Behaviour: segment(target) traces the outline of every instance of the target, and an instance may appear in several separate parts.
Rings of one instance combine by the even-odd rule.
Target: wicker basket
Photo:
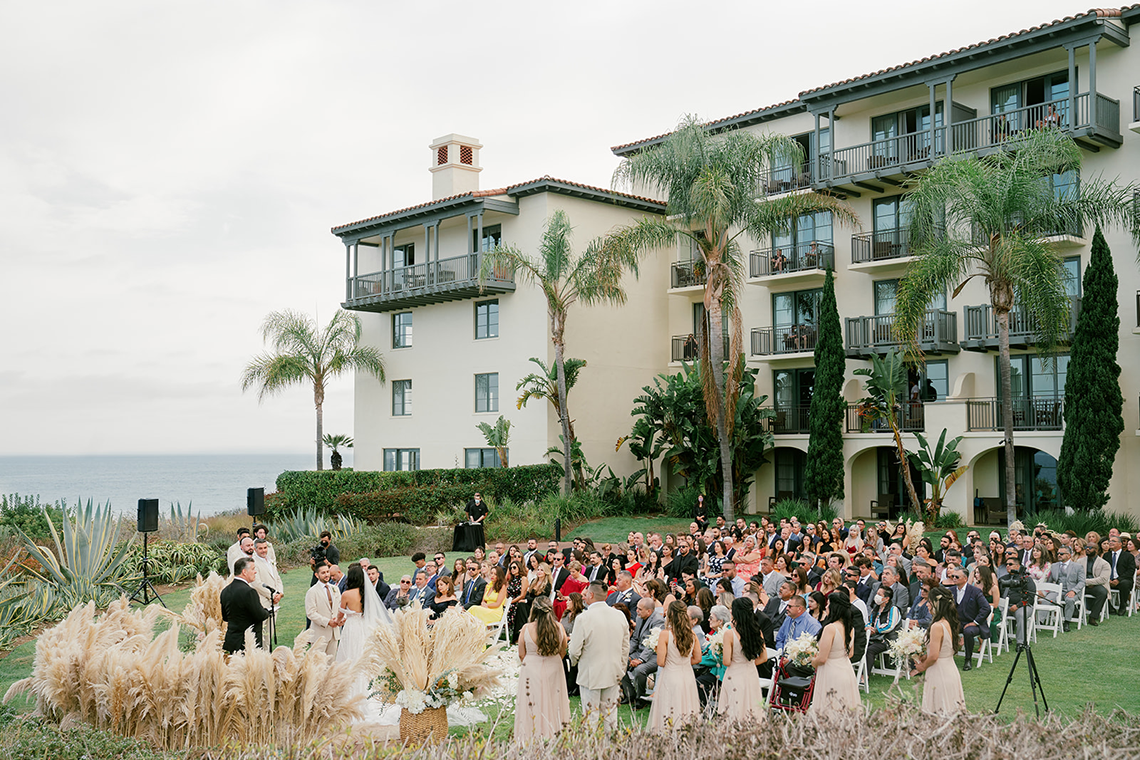
[[[401,742],[405,744],[418,745],[425,743],[440,743],[447,737],[448,729],[447,711],[445,706],[437,708],[426,708],[419,714],[412,713],[406,709],[401,710],[399,725]]]

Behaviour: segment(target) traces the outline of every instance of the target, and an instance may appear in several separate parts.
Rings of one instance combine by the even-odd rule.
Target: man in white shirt
[[[569,645],[570,662],[578,666],[577,682],[580,689],[582,706],[590,729],[595,730],[600,716],[608,733],[617,729],[617,707],[620,695],[619,685],[625,673],[628,659],[630,629],[625,614],[605,604],[606,588],[604,583],[590,583],[583,595],[588,608],[576,618]]]
[[[230,575],[234,575],[234,564],[236,560],[244,556],[249,556],[242,550],[241,546],[243,538],[250,535],[250,529],[243,527],[236,530],[236,540],[227,550],[227,566],[229,569]]]
[[[722,565],[722,576],[731,583],[734,596],[739,599],[743,594],[745,586],[745,581],[736,575],[736,566],[734,561],[730,560],[726,560]]]
[[[275,565],[268,557],[269,543],[263,539],[257,539],[254,543],[255,554],[254,559],[256,571],[256,584],[251,584],[258,592],[263,607],[268,610],[273,609],[283,596],[283,583],[280,575]]]

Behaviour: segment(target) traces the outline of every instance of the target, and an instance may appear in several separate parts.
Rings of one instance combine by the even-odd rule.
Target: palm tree
[[[513,246],[500,244],[482,256],[479,273],[479,281],[481,285],[496,271],[506,270],[540,287],[546,297],[557,373],[558,410],[562,428],[564,477],[563,494],[569,496],[571,489],[571,453],[573,440],[570,434],[567,400],[567,375],[564,356],[566,324],[569,308],[577,302],[587,305],[602,303],[623,304],[627,298],[620,281],[627,270],[636,274],[638,254],[630,249],[596,240],[589,243],[582,254],[576,256],[571,246],[572,228],[568,217],[563,210],[556,210],[547,221],[535,255],[528,254]]]
[[[381,354],[373,347],[358,345],[361,333],[361,323],[355,314],[338,309],[323,331],[319,330],[315,320],[292,310],[272,312],[265,318],[262,327],[263,340],[271,345],[274,353],[264,353],[251,360],[242,373],[241,384],[243,392],[257,386],[259,403],[267,396],[276,394],[293,385],[311,383],[316,411],[316,470],[323,470],[323,407],[327,382],[342,373],[355,370],[365,372],[385,382],[385,371]]]
[[[893,435],[896,447],[896,453],[907,492],[916,513],[921,514],[923,505],[916,492],[908,462],[908,454],[902,441],[900,425],[904,415],[904,404],[908,402],[908,368],[902,351],[891,351],[885,357],[871,356],[871,368],[861,368],[854,370],[853,374],[866,377],[865,384],[867,395],[859,404],[859,415],[874,422],[887,423]]]
[[[1079,181],[1081,151],[1074,141],[1058,128],[1031,130],[1006,144],[1008,149],[982,156],[948,157],[912,184],[910,237],[916,257],[900,282],[894,323],[904,341],[914,346],[917,329],[932,298],[951,286],[956,297],[971,279],[981,276],[987,285],[998,332],[1001,405],[1004,431],[1006,508],[1009,522],[1017,520],[1009,330],[1010,312],[1019,304],[1038,333],[1038,351],[1048,358],[1069,326],[1069,302],[1061,256],[1044,238],[1062,231],[1082,229],[1092,225],[1127,224],[1140,242],[1140,221],[1134,208],[1136,184],[1122,186],[1097,179]]]
[[[614,184],[655,191],[668,197],[668,218],[647,218],[614,233],[610,238],[623,249],[639,250],[659,249],[686,241],[699,255],[706,277],[704,304],[709,322],[700,344],[704,397],[709,420],[717,432],[724,475],[724,516],[730,523],[734,518],[731,436],[735,406],[739,396],[738,373],[726,372],[724,366],[737,367],[743,355],[742,323],[738,300],[745,273],[739,238],[746,233],[753,241],[769,240],[774,232],[786,232],[800,215],[829,210],[838,222],[853,225],[859,222],[849,206],[832,196],[813,193],[793,194],[757,202],[757,193],[766,169],[802,159],[800,147],[788,137],[775,134],[759,135],[739,130],[713,136],[695,117],[687,117],[665,141],[624,159],[614,174]],[[723,354],[722,314],[729,313],[731,338],[727,358]]]
[[[324,444],[332,449],[330,457],[330,462],[332,470],[341,470],[343,458],[339,452],[338,447],[352,448],[354,444],[352,437],[341,434],[325,434],[323,437]]]

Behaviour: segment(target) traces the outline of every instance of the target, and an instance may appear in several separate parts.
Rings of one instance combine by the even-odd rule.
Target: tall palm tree
[[[384,383],[385,371],[382,356],[376,348],[358,345],[361,333],[360,319],[354,314],[338,309],[326,327],[320,331],[315,321],[306,315],[290,310],[271,312],[265,319],[262,326],[263,340],[271,345],[274,353],[264,353],[251,360],[242,373],[241,384],[243,392],[257,386],[259,403],[267,396],[276,394],[293,385],[311,383],[316,411],[316,470],[323,470],[323,407],[327,382],[345,372],[356,370],[366,372]]]
[[[620,281],[627,270],[637,274],[638,254],[630,249],[614,245],[606,245],[600,240],[592,241],[579,256],[574,253],[571,243],[573,227],[564,211],[556,210],[547,221],[534,256],[510,245],[499,245],[483,255],[479,272],[480,285],[496,271],[506,270],[541,288],[546,298],[557,371],[558,410],[562,429],[564,477],[563,494],[569,495],[571,488],[571,455],[573,440],[570,434],[567,400],[567,375],[564,355],[566,323],[570,306],[580,302],[585,305],[600,303],[623,304],[627,298]]]
[[[1068,191],[1049,179],[1059,174],[1078,179],[1082,158],[1079,146],[1060,129],[1048,128],[1029,131],[1006,144],[1008,149],[982,156],[949,157],[912,183],[910,235],[916,257],[901,280],[896,304],[895,325],[901,337],[913,346],[918,327],[932,298],[952,286],[954,297],[976,276],[985,279],[997,327],[1005,457],[1005,498],[1009,523],[1017,519],[1009,329],[1011,311],[1019,304],[1038,333],[1038,351],[1048,358],[1069,326],[1069,307],[1061,256],[1044,238],[1061,231],[1120,224],[1129,225],[1134,237],[1140,242],[1140,225],[1134,205],[1135,184],[1123,186],[1097,178],[1068,184]]]
[[[739,393],[739,373],[725,371],[725,363],[733,368],[741,364],[743,352],[742,321],[738,303],[746,268],[739,240],[745,234],[755,241],[769,240],[774,232],[786,232],[800,215],[829,210],[837,222],[854,225],[859,222],[850,207],[833,196],[814,193],[793,194],[757,202],[757,193],[767,169],[803,159],[798,145],[788,137],[775,134],[760,135],[738,130],[714,136],[697,118],[689,116],[663,142],[624,159],[615,172],[613,183],[660,193],[668,198],[668,218],[646,218],[610,236],[621,247],[639,251],[662,248],[687,241],[700,256],[706,275],[704,303],[709,322],[706,340],[700,342],[700,356],[707,414],[718,435],[724,480],[723,500],[725,519],[734,520],[731,438],[734,413]],[[728,311],[731,337],[727,358],[723,353],[722,317]]]

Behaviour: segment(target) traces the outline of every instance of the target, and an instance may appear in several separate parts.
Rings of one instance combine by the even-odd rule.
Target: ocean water
[[[156,498],[160,500],[160,513],[167,513],[171,503],[179,502],[184,510],[191,504],[195,513],[204,516],[246,507],[246,488],[263,487],[267,493],[274,491],[276,478],[282,471],[314,468],[314,455],[235,455],[44,456],[0,457],[0,494],[38,495],[44,503],[65,499],[69,506],[92,498],[99,505],[109,502],[116,512],[135,514],[139,498]],[[350,449],[345,458],[345,466],[352,466]]]

